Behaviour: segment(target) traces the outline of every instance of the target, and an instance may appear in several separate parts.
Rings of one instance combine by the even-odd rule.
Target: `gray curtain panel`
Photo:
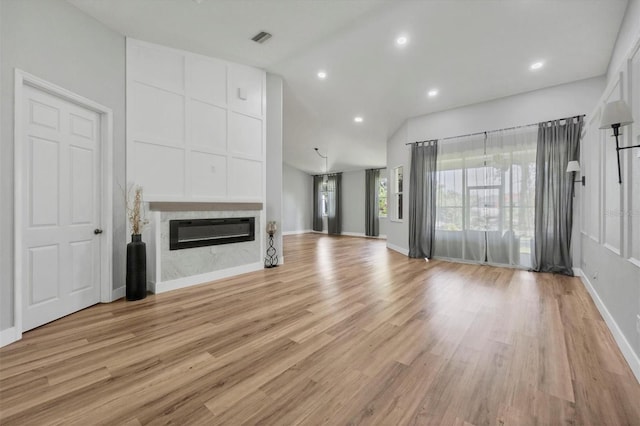
[[[323,228],[322,213],[322,184],[323,176],[319,176],[315,175],[317,176],[313,176],[313,230],[318,232],[322,232]]]
[[[437,175],[436,170],[438,146],[437,141],[430,141],[411,145],[411,159],[409,201],[409,258],[429,258],[433,257],[436,213],[436,187]]]
[[[540,123],[538,132],[536,172],[535,221],[533,270],[540,272],[552,272],[573,275],[571,253],[571,237],[572,231],[574,182],[572,174],[566,172],[568,162],[579,158],[579,143],[583,122],[583,117],[578,117],[544,123]]]
[[[378,199],[379,183],[380,169],[367,169],[365,172],[365,235],[370,236],[379,236]]]
[[[341,234],[342,219],[341,202],[341,173],[337,174],[328,175],[328,183],[327,187],[328,195],[328,234],[338,235]]]

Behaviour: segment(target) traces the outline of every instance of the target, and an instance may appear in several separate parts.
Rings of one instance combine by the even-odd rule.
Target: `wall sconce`
[[[618,139],[620,127],[633,123],[633,118],[629,107],[623,100],[619,100],[608,103],[603,111],[600,129],[605,129],[612,128],[616,143],[616,150],[618,170],[619,184],[621,184],[620,150],[635,148],[640,147],[640,145],[637,145],[625,147],[620,147]]]
[[[576,173],[580,172],[580,165],[578,161],[569,161],[566,171],[568,173]],[[576,180],[572,181],[575,183],[580,181],[584,187],[586,183],[586,177],[582,176],[580,180]]]

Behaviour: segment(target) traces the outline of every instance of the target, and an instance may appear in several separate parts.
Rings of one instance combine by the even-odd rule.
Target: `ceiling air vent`
[[[271,38],[273,34],[263,31],[260,32],[250,39],[254,41],[261,44],[265,42]]]

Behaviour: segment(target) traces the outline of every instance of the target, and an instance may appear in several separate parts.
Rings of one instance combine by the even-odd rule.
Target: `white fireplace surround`
[[[205,204],[200,206],[192,205],[193,210],[182,210],[163,207],[167,210],[152,210],[150,216],[150,226],[146,233],[148,263],[147,268],[148,289],[155,293],[160,293],[200,284],[262,269],[265,245],[264,218],[264,210],[248,210],[244,209],[230,210],[202,210],[193,207],[211,208]],[[255,217],[255,239],[251,241],[176,250],[170,250],[169,221],[181,219],[235,218],[236,217]]]

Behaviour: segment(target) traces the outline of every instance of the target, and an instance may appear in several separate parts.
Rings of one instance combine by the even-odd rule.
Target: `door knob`
[[[99,235],[97,234],[102,234],[103,232],[103,230],[101,229],[96,228],[94,231],[94,234]]]

